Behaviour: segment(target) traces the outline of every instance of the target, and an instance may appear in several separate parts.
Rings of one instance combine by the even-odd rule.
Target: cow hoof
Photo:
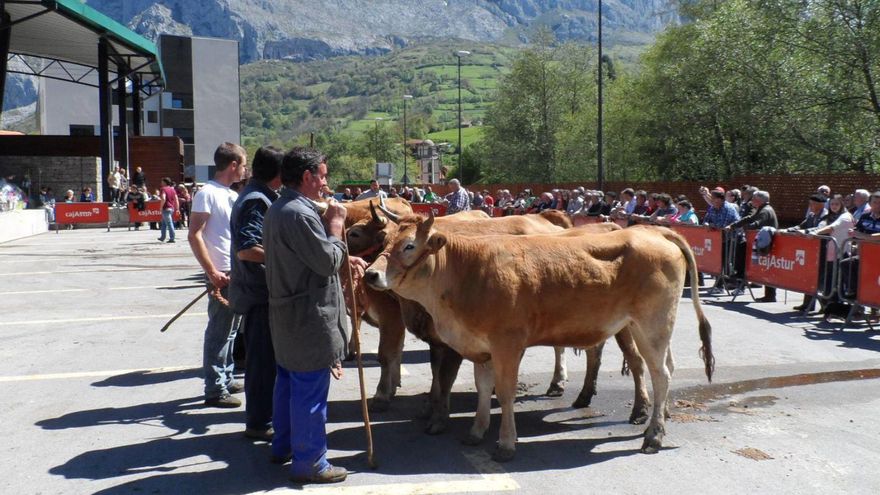
[[[495,450],[492,456],[492,459],[497,462],[505,462],[509,461],[513,459],[515,455],[515,449],[506,448],[498,446]]]
[[[561,397],[564,392],[564,388],[561,384],[557,383],[551,383],[549,387],[545,393],[546,396],[551,397]]]
[[[385,399],[381,399],[375,397],[370,401],[369,408],[370,412],[377,412],[379,413],[388,411],[390,407],[390,400]]]
[[[580,394],[574,402],[572,406],[575,408],[584,408],[589,407],[591,403],[592,395]]]
[[[438,435],[442,433],[446,430],[446,423],[441,421],[431,421],[424,430],[426,434],[431,435]]]
[[[634,409],[631,414],[629,421],[630,424],[639,425],[644,424],[648,421],[649,415],[647,409],[637,410]]]
[[[661,439],[654,437],[656,438],[646,438],[643,443],[641,450],[642,453],[649,454],[654,454],[658,453],[661,447]]]
[[[460,442],[464,445],[469,446],[476,446],[482,443],[483,437],[476,435],[472,433],[468,433],[468,435]]]

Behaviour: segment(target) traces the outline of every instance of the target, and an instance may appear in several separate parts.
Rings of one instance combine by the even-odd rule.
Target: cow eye
[[[404,249],[406,252],[406,250],[410,250],[415,249],[415,245],[411,243],[409,244],[407,244]]]
[[[347,235],[350,237],[356,238],[359,237],[359,233],[356,231],[352,231]]]

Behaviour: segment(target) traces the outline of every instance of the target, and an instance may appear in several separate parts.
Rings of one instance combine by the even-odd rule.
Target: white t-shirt
[[[230,257],[231,243],[230,220],[232,207],[238,196],[236,192],[223,185],[211,180],[202,187],[193,198],[191,212],[196,213],[206,213],[210,215],[202,233],[211,261],[219,271],[226,272],[231,270]]]

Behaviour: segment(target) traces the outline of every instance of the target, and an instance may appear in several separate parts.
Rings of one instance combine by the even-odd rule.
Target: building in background
[[[165,91],[146,98],[143,102],[141,129],[144,136],[177,136],[184,142],[184,175],[203,183],[213,176],[213,154],[218,144],[226,141],[241,143],[238,41],[214,38],[161,35],[157,43],[165,73]],[[97,135],[99,124],[97,89],[64,81],[40,78],[39,84],[38,116],[40,133],[44,135],[67,135],[90,136]],[[118,132],[118,111],[114,92],[114,108],[113,113],[114,131]],[[129,97],[128,117],[130,130],[133,116]],[[132,162],[131,168],[142,165]]]

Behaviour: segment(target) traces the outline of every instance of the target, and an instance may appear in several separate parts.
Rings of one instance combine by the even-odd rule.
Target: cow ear
[[[433,252],[437,252],[446,245],[447,240],[445,235],[441,233],[435,233],[428,239],[427,244],[428,248]]]

